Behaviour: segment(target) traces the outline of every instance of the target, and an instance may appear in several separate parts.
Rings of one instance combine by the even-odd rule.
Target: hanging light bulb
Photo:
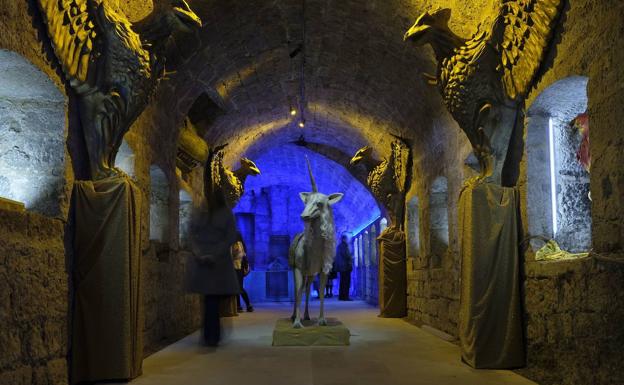
[[[298,125],[299,125],[300,128],[304,128],[305,126],[305,121],[303,120],[301,120]]]
[[[291,116],[296,116],[297,114],[297,110],[295,108],[291,108],[290,113]]]

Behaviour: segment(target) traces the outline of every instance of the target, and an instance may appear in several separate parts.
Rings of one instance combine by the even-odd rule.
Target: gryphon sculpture
[[[294,328],[302,328],[300,308],[303,291],[305,289],[306,299],[304,319],[309,321],[309,300],[311,285],[316,275],[320,274],[319,288],[325,288],[327,277],[331,270],[335,256],[335,231],[332,206],[342,199],[343,193],[335,193],[328,196],[319,192],[308,160],[306,158],[313,192],[301,192],[300,197],[306,206],[300,216],[304,222],[304,232],[296,235],[289,249],[289,265],[293,268],[295,287],[295,301],[292,319]],[[319,293],[320,299],[320,310],[318,325],[325,326],[327,322],[324,316],[324,290],[320,289]]]
[[[524,99],[536,82],[546,55],[553,42],[553,31],[562,11],[564,0],[503,0],[498,14],[489,28],[479,25],[477,33],[467,40],[459,37],[448,28],[451,9],[443,9],[423,13],[406,33],[403,39],[414,42],[418,46],[431,44],[438,62],[438,72],[436,76],[427,75],[431,84],[437,86],[449,111],[467,136],[481,167],[481,177],[500,185],[511,136],[514,128],[522,128],[524,120]]]
[[[407,189],[410,149],[405,144],[398,140],[391,143],[391,154],[389,159],[378,160],[373,157],[373,150],[371,146],[366,146],[357,151],[349,163],[353,166],[362,163],[364,164],[368,172],[367,184],[378,201],[382,203],[388,211],[392,225],[400,229],[403,227],[403,219],[405,195]]]
[[[120,173],[114,168],[116,154],[125,134],[146,106],[159,81],[164,75],[166,43],[174,31],[189,32],[201,26],[201,21],[192,11],[184,0],[173,0],[170,5],[155,12],[134,28],[126,18],[112,9],[102,0],[37,0],[55,53],[66,77],[78,96],[79,113],[86,144],[92,180],[97,180]]]
[[[229,170],[223,163],[223,158],[224,154],[223,149],[226,145],[218,147],[211,151],[205,167],[210,167],[210,173],[205,175],[212,180],[210,185],[212,189],[219,189],[223,192],[227,205],[232,208],[237,204],[244,193],[244,187],[245,181],[248,176],[259,176],[261,172],[254,162],[247,158],[240,158],[241,167],[233,171]]]

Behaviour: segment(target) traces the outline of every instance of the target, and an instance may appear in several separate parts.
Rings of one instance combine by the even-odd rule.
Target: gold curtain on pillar
[[[75,209],[74,272],[75,298],[72,330],[72,382],[106,380],[132,379],[140,375],[143,355],[143,318],[140,288],[141,252],[140,243],[141,237],[140,215],[142,203],[141,192],[128,177],[112,177],[97,181],[77,181],[74,188]]]
[[[463,360],[474,368],[498,369],[520,367],[525,364],[520,291],[518,191],[514,189],[487,183],[480,183],[466,186],[460,196],[459,216],[461,236],[460,243],[460,251],[462,260],[459,332]]]
[[[405,236],[404,232],[393,227],[389,227],[377,238],[379,245],[379,298],[380,316],[388,318],[400,318],[407,315],[407,292],[406,251]]]

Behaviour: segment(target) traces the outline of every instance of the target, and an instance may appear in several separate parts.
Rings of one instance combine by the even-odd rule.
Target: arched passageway
[[[278,296],[269,283],[270,278],[280,274],[284,276],[283,281],[292,283],[292,274],[288,272],[288,247],[296,235],[303,231],[303,221],[299,218],[305,206],[298,193],[311,191],[311,183],[307,166],[308,159],[319,191],[328,194],[339,192],[344,194],[342,200],[332,207],[335,227],[336,238],[345,233],[356,234],[362,227],[380,219],[381,212],[376,201],[364,185],[352,175],[350,171],[335,161],[306,147],[287,142],[278,144],[267,147],[254,158],[255,163],[261,171],[260,175],[248,178],[245,184],[245,192],[235,209],[238,224],[248,248],[248,255],[252,271],[246,280],[251,298],[256,301],[275,300],[292,300],[293,293],[289,286],[280,290],[284,292]],[[369,280],[377,281],[377,271],[371,270]],[[354,275],[353,288],[360,283]]]
[[[504,147],[484,139],[507,109],[520,118],[512,136],[506,171],[513,170],[518,207],[518,239],[536,236],[554,240],[574,258],[544,261],[535,256],[542,243],[519,249],[517,277],[524,312],[514,320],[522,327],[526,364],[520,373],[543,384],[622,384],[622,331],[613,325],[624,324],[623,269],[624,165],[620,127],[624,102],[620,72],[623,8],[600,5],[598,0],[535,1],[513,0],[332,1],[92,0],[0,0],[0,243],[0,375],[0,383],[42,385],[70,383],[74,299],[72,283],[85,272],[72,269],[78,255],[70,186],[88,174],[88,150],[98,146],[114,153],[120,143],[115,166],[126,174],[141,200],[133,219],[141,233],[131,245],[143,270],[131,280],[143,291],[131,305],[146,312],[132,327],[148,355],[189,334],[185,341],[147,359],[142,383],[294,383],[412,383],[416,377],[426,383],[522,384],[529,382],[510,373],[474,371],[460,365],[460,350],[425,333],[457,342],[466,312],[461,311],[463,240],[490,236],[496,226],[467,235],[461,227],[459,195],[474,182],[476,156]],[[187,265],[196,262],[189,231],[190,214],[205,201],[203,176],[209,151],[224,145],[223,166],[234,171],[244,156],[256,163],[262,174],[246,179],[245,191],[234,211],[253,270],[244,282],[258,311],[223,321],[234,330],[225,345],[207,355],[190,344],[202,322],[201,296],[187,290]],[[341,318],[353,332],[350,348],[269,349],[275,319],[289,317],[293,283],[286,261],[293,236],[302,229],[300,192],[311,189],[304,157],[308,156],[321,191],[346,193],[335,207],[335,239],[346,233],[354,258],[350,295],[360,301],[349,303],[328,299],[328,316]],[[378,276],[386,261],[379,235],[396,234],[397,264],[405,271],[408,322],[378,318],[374,304],[383,302]],[[359,149],[371,156],[349,165]],[[506,28],[505,33],[477,33],[497,26]],[[99,136],[102,143],[86,142],[87,135]],[[102,299],[114,294],[95,289]],[[97,368],[113,353],[89,366]],[[118,128],[117,141],[106,140]],[[483,44],[465,43],[473,36]],[[112,280],[95,270],[106,284]],[[499,253],[500,261],[514,253]],[[466,131],[476,135],[469,144]]]

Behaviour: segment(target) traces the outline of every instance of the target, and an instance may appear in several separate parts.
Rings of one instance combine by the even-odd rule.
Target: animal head
[[[244,170],[246,174],[255,176],[256,175],[260,175],[261,173],[259,169],[254,162],[247,158],[241,158],[240,161],[241,165],[241,169]]]
[[[171,5],[167,12],[167,20],[169,25],[173,31],[178,30],[185,32],[191,32],[196,28],[202,28],[202,21],[192,10],[185,0],[171,0]]]
[[[373,149],[369,146],[366,146],[357,151],[357,152],[350,161],[351,166],[352,165],[356,165],[360,163],[363,160],[372,156]]]
[[[447,8],[424,12],[421,16],[419,16],[414,24],[404,35],[404,40],[414,42],[418,47],[426,44],[431,44],[437,33],[446,33],[451,34],[448,24],[451,14],[451,10]]]
[[[301,215],[302,220],[307,221],[312,221],[320,217],[329,210],[331,210],[331,206],[340,201],[343,197],[343,193],[338,193],[330,194],[329,196],[319,192],[300,192],[300,198],[305,203],[305,207]]]
[[[312,221],[330,212],[331,206],[338,202],[342,199],[343,195],[342,193],[335,193],[328,196],[319,192],[314,178],[312,172],[309,160],[306,157],[309,174],[313,190],[312,192],[301,192],[300,197],[305,205],[304,211],[302,212],[301,217],[304,222]]]

